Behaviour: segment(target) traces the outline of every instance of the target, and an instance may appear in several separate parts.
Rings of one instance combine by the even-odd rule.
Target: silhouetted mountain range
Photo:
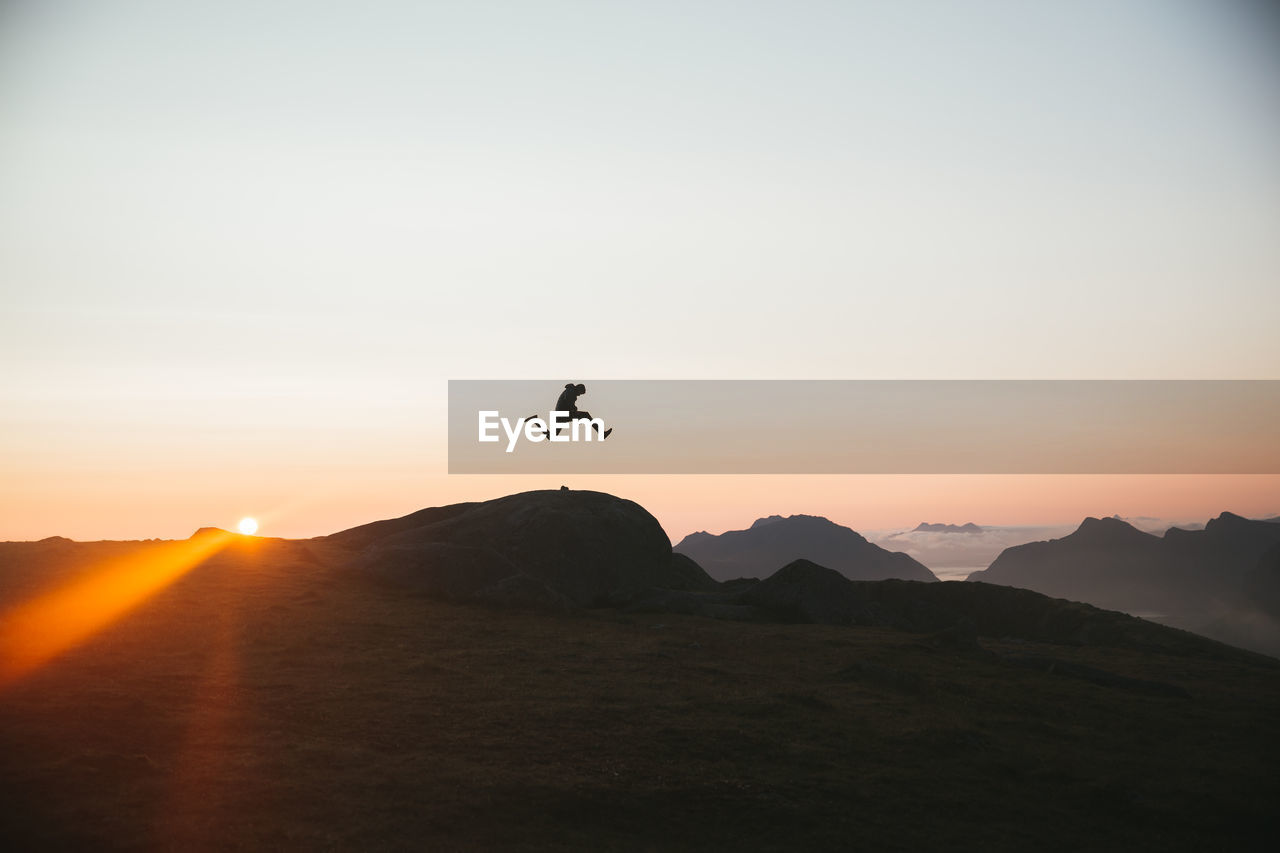
[[[748,529],[717,536],[694,534],[679,545],[694,543],[694,553],[673,551],[659,523],[638,504],[603,493],[565,490],[520,493],[488,501],[425,509],[400,518],[371,523],[316,540],[352,570],[376,582],[441,599],[494,605],[561,609],[608,606],[631,612],[687,613],[740,621],[808,622],[888,628],[935,635],[931,642],[984,655],[978,636],[1072,645],[1111,645],[1163,651],[1232,656],[1234,652],[1199,638],[1122,614],[1022,590],[987,584],[933,583],[934,577],[915,561],[872,545],[852,530],[814,515],[761,518]],[[1072,537],[1108,546],[1154,539],[1117,520],[1092,520]],[[792,549],[825,554],[845,567],[844,571],[796,557],[757,578],[741,577],[743,566],[768,565]],[[698,549],[733,569],[736,579],[717,584],[697,562]],[[911,572],[925,581],[898,578],[850,579],[850,571],[874,575],[888,571]]]
[[[1169,529],[1163,537],[1146,533],[1117,518],[1087,518],[1074,533],[1058,539],[1006,548],[987,570],[973,573],[969,580],[1011,585],[1118,610],[1146,615],[1234,643],[1271,652],[1280,649],[1280,632],[1257,619],[1265,594],[1271,587],[1261,558],[1280,541],[1280,523],[1250,520],[1226,511],[1199,530]]]
[[[929,569],[905,553],[888,551],[870,542],[853,530],[821,517],[806,515],[793,515],[785,518],[776,515],[756,520],[750,528],[713,535],[704,531],[688,535],[674,547],[675,551],[691,557],[713,578],[721,581],[747,577],[766,578],[783,566],[798,559],[806,559],[835,570],[849,579],[864,580],[898,579],[932,581],[938,580]]]

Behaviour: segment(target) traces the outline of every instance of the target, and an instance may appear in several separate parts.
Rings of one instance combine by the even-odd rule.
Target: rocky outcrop
[[[564,490],[531,491],[488,501],[428,509],[400,518],[366,525],[325,537],[331,543],[357,551],[350,561],[372,577],[452,600],[506,600],[512,590],[522,591],[514,598],[527,600],[533,587],[525,580],[502,583],[518,576],[529,578],[577,606],[597,606],[649,588],[693,589],[714,587],[714,582],[688,557],[673,558],[670,541],[656,519],[636,503],[599,492]],[[555,601],[556,597],[538,593],[531,598]]]
[[[869,624],[874,621],[870,612],[860,600],[853,583],[840,573],[807,560],[797,560],[780,569],[774,574],[747,590],[741,597],[742,602],[757,607],[772,618],[783,621],[828,624]]]

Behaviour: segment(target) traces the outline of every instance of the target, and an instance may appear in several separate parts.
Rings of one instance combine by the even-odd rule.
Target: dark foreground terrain
[[[1270,849],[1278,832],[1276,759],[1280,756],[1280,671],[1272,661],[1205,643],[1162,651],[1100,645],[1070,646],[979,636],[979,643],[877,627],[758,623],[601,609],[546,613],[450,604],[361,581],[324,553],[325,545],[266,542],[235,545],[178,580],[88,642],[0,689],[0,849],[508,849],[1225,850]],[[0,612],[58,573],[9,560],[0,589]]]

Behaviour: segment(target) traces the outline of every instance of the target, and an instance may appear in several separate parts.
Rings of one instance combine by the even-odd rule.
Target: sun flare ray
[[[224,531],[216,531],[181,541],[163,543],[143,553],[107,561],[58,588],[17,606],[0,616],[0,689],[28,674],[97,633],[227,545],[234,535]]]

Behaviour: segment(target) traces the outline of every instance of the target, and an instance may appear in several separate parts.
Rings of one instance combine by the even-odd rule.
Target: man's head
[[[581,395],[586,393],[586,386],[583,384],[577,384],[574,388],[577,394]]]

